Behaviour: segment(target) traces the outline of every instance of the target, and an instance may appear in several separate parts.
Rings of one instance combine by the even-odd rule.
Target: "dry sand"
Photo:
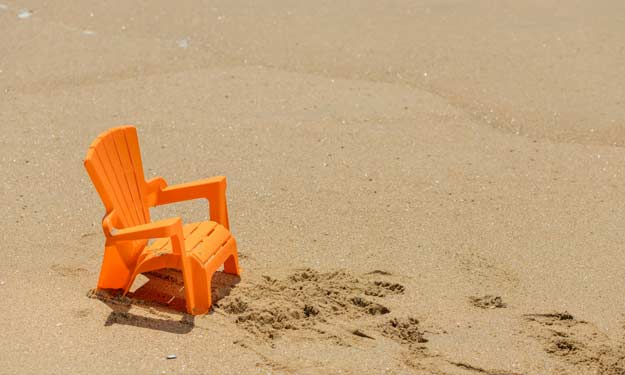
[[[296,373],[535,374],[625,374],[625,230],[625,1],[344,1],[237,1],[49,2],[0,0],[0,114],[2,231],[0,373]],[[147,176],[162,175],[172,184],[220,174],[228,175],[230,219],[240,247],[243,276],[240,282],[219,273],[215,278],[216,307],[212,313],[194,318],[179,312],[180,298],[165,304],[181,287],[177,273],[148,274],[127,300],[88,293],[96,284],[103,247],[100,219],[105,211],[81,164],[92,138],[112,125],[137,124]],[[206,211],[201,201],[153,210],[155,218],[180,214],[187,221],[204,219]]]

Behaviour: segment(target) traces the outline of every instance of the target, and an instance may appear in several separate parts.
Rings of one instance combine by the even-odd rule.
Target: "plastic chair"
[[[84,165],[101,198],[106,210],[102,225],[106,240],[103,260],[97,289],[123,289],[125,296],[138,274],[165,268],[182,269],[187,312],[194,315],[207,313],[211,305],[211,281],[213,273],[223,265],[223,272],[240,275],[236,242],[230,233],[225,193],[226,187],[226,178],[221,176],[169,187],[161,176],[145,181],[136,128],[132,126],[123,126],[108,130],[96,138],[89,148]],[[183,225],[181,218],[176,217],[151,223],[149,207],[201,198],[209,200],[210,221]],[[149,245],[148,239],[158,239]]]

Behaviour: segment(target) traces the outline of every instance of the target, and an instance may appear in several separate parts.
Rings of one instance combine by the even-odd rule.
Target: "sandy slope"
[[[150,373],[269,372],[282,373],[375,372],[441,374],[621,374],[625,366],[624,321],[625,260],[623,253],[625,109],[623,100],[625,12],[622,2],[493,2],[487,1],[361,2],[234,2],[52,3],[0,1],[0,66],[0,116],[2,228],[0,373]],[[151,275],[129,300],[87,298],[97,278],[103,242],[99,221],[104,210],[80,163],[91,140],[107,127],[129,123],[138,125],[147,176],[162,175],[172,184],[219,174],[228,175],[231,221],[240,246],[244,274],[240,284],[222,275],[216,277],[217,306],[212,314],[193,319],[158,303],[140,303],[157,290],[177,294],[177,274]],[[155,218],[181,214],[186,221],[204,219],[206,209],[199,201],[153,211]],[[29,19],[16,17],[21,8],[33,11]]]

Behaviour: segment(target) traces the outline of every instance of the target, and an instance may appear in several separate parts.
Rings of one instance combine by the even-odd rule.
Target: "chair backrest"
[[[145,201],[146,185],[141,158],[136,128],[132,126],[124,126],[113,128],[99,135],[91,144],[84,162],[85,167],[105,206],[107,214],[115,210],[113,221],[116,228],[123,228],[143,224],[150,222],[149,209]]]

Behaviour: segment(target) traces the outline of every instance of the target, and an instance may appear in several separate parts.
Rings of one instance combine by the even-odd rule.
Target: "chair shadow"
[[[143,274],[147,280],[135,290],[122,297],[122,290],[91,290],[87,296],[100,300],[112,310],[105,322],[104,326],[111,326],[117,324],[125,325],[177,334],[186,334],[192,331],[195,326],[195,316],[186,313],[186,307],[184,297],[184,286],[181,272],[172,268]],[[213,305],[220,300],[230,294],[230,291],[241,281],[238,276],[223,273],[218,271],[213,276],[211,287]],[[212,308],[209,314],[213,313]]]

